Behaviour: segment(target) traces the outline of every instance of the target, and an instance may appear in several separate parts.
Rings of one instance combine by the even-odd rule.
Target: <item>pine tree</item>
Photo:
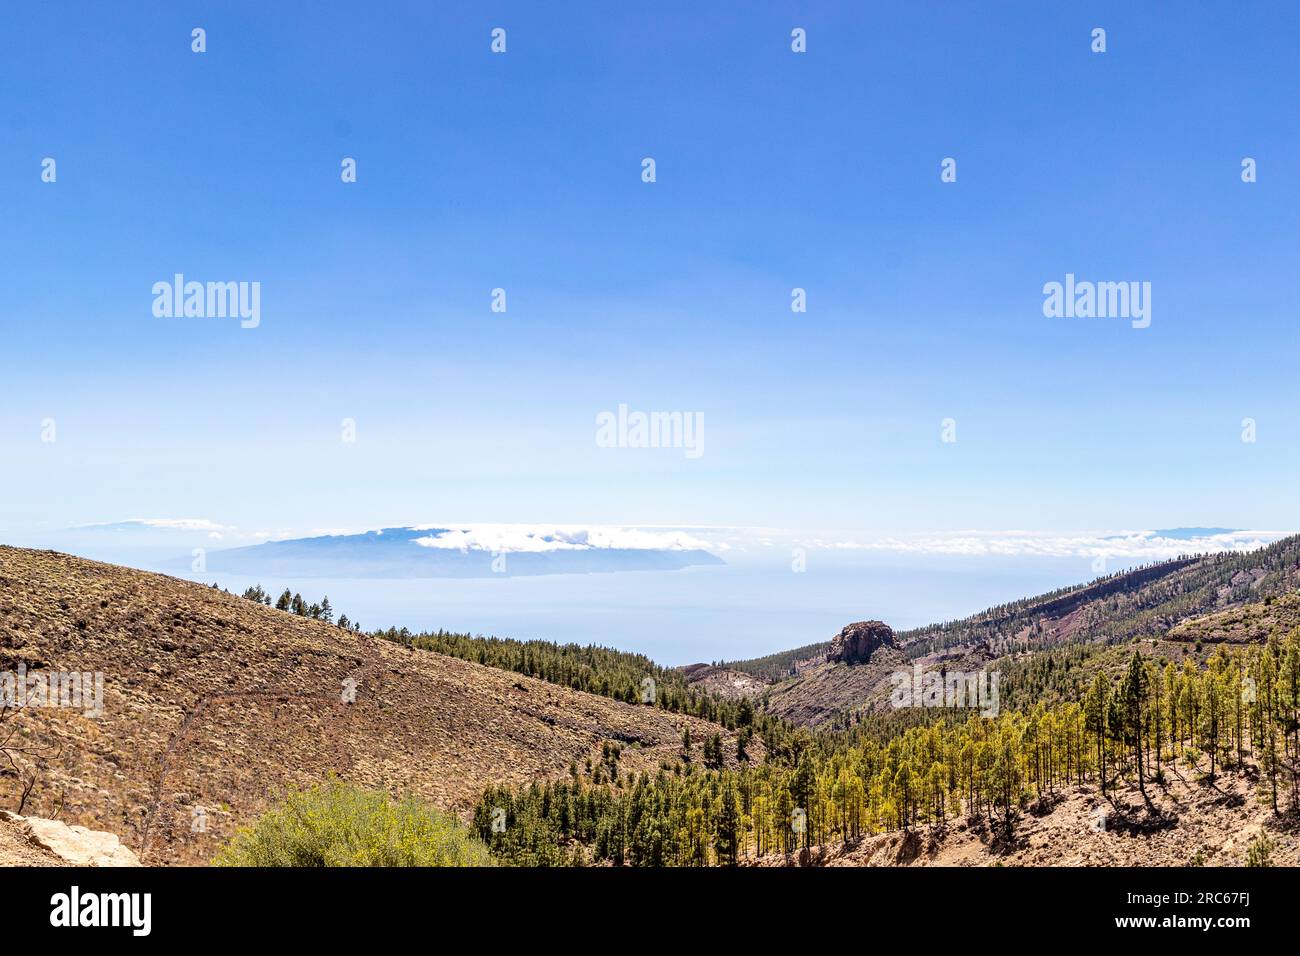
[[[816,775],[812,755],[809,749],[804,749],[799,759],[789,789],[794,805],[804,811],[805,826],[803,836],[804,848],[811,846],[811,833],[814,816],[812,805]]]
[[[1163,669],[1152,663],[1148,681],[1152,697],[1150,710],[1153,729],[1155,756],[1155,774],[1159,780],[1163,780],[1161,767],[1162,761],[1162,720],[1161,697],[1162,678]]]
[[[1099,671],[1094,679],[1092,686],[1085,703],[1086,728],[1093,736],[1096,748],[1098,777],[1103,795],[1105,794],[1107,778],[1106,773],[1105,742],[1108,731],[1108,718],[1111,707],[1111,693],[1109,677],[1103,672]]]
[[[737,735],[736,754],[737,761],[744,763],[748,763],[750,758],[747,749],[752,737],[752,730],[749,726],[745,726]]]
[[[1147,674],[1140,651],[1135,650],[1130,662],[1122,688],[1122,730],[1124,742],[1133,746],[1138,776],[1139,789],[1145,795],[1145,785],[1143,751],[1144,719],[1146,715],[1144,706],[1147,694]]]
[[[1283,739],[1285,744],[1289,734],[1291,742],[1288,748],[1290,758],[1291,778],[1291,800],[1293,810],[1300,810],[1300,629],[1293,629],[1288,636],[1284,645],[1281,678],[1281,706]]]
[[[737,794],[734,783],[729,778],[723,785],[715,826],[714,848],[719,862],[724,865],[736,865],[738,858],[738,845],[740,830],[740,817]]]
[[[714,770],[720,770],[724,763],[724,757],[721,738],[720,734],[716,733],[706,739],[703,754],[703,761],[706,768]]]
[[[1200,696],[1203,703],[1203,742],[1210,758],[1210,770],[1208,779],[1212,782],[1216,779],[1216,767],[1220,744],[1223,694],[1217,670],[1219,658],[1217,656],[1210,661],[1210,667],[1202,676],[1202,692]]]
[[[1262,769],[1268,774],[1270,801],[1274,814],[1278,813],[1277,792],[1277,780],[1279,765],[1275,730],[1278,707],[1278,641],[1274,636],[1269,638],[1258,659],[1257,703],[1260,725],[1259,734],[1263,742],[1261,758]]]
[[[1180,740],[1179,725],[1179,698],[1181,686],[1178,670],[1170,660],[1164,667],[1164,676],[1166,691],[1166,705],[1170,737],[1171,761],[1175,760],[1177,747]]]

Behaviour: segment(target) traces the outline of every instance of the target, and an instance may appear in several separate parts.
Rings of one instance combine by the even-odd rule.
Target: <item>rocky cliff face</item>
[[[826,658],[828,662],[858,663],[867,661],[876,650],[881,647],[899,648],[892,629],[882,622],[873,620],[853,623],[846,626],[833,640]]]

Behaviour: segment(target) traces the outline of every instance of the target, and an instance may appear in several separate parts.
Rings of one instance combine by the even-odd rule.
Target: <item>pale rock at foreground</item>
[[[142,865],[133,851],[122,845],[118,837],[111,832],[91,830],[85,827],[37,817],[26,817],[0,810],[0,818],[16,826],[23,837],[33,845],[51,853],[69,865],[95,867],[138,867]]]

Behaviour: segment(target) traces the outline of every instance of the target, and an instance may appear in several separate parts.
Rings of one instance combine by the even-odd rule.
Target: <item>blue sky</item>
[[[361,528],[443,521],[611,523],[853,530],[882,535],[967,529],[1144,529],[1194,524],[1287,530],[1300,526],[1294,276],[1299,227],[1293,4],[965,4],[655,4],[261,4],[16,5],[0,38],[0,255],[3,259],[0,539],[35,542],[52,529],[133,518],[202,519],[241,529]],[[1043,317],[1042,285],[1065,276],[1152,283],[1152,323]],[[180,272],[195,280],[261,282],[261,324],[153,316],[151,286]],[[595,416],[618,406],[702,413],[706,453],[596,447]],[[507,29],[507,54],[489,52],[491,28]],[[791,28],[807,29],[808,53],[790,52]],[[958,160],[958,182],[940,183],[942,158]],[[357,159],[358,182],[340,182],[341,158]],[[207,53],[191,53],[190,29],[207,29]],[[807,288],[808,312],[789,311],[794,286]],[[1107,29],[1107,53],[1090,52],[1090,30]],[[1240,162],[1255,157],[1259,182],[1242,183]],[[507,313],[489,310],[494,287],[507,289]],[[645,156],[657,160],[657,183],[640,181]],[[57,159],[57,182],[40,181],[45,156]],[[952,417],[958,441],[940,442],[940,420]],[[357,442],[340,441],[342,419],[356,419]],[[1244,417],[1257,421],[1257,442],[1241,442]],[[43,419],[56,422],[57,441],[41,442]]]

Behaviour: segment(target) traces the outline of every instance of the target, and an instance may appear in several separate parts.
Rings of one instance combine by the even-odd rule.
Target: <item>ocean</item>
[[[432,580],[299,579],[274,581],[211,573],[192,577],[239,593],[255,583],[277,596],[286,586],[314,602],[327,594],[334,609],[368,628],[440,629],[504,637],[598,644],[643,653],[663,665],[746,659],[832,638],[847,622],[879,618],[898,630],[963,617],[994,605],[1095,578],[1087,560],[1074,558],[906,555],[863,552],[809,552],[805,571],[793,572],[788,553],[761,551],[726,555],[728,565],[667,571]]]

